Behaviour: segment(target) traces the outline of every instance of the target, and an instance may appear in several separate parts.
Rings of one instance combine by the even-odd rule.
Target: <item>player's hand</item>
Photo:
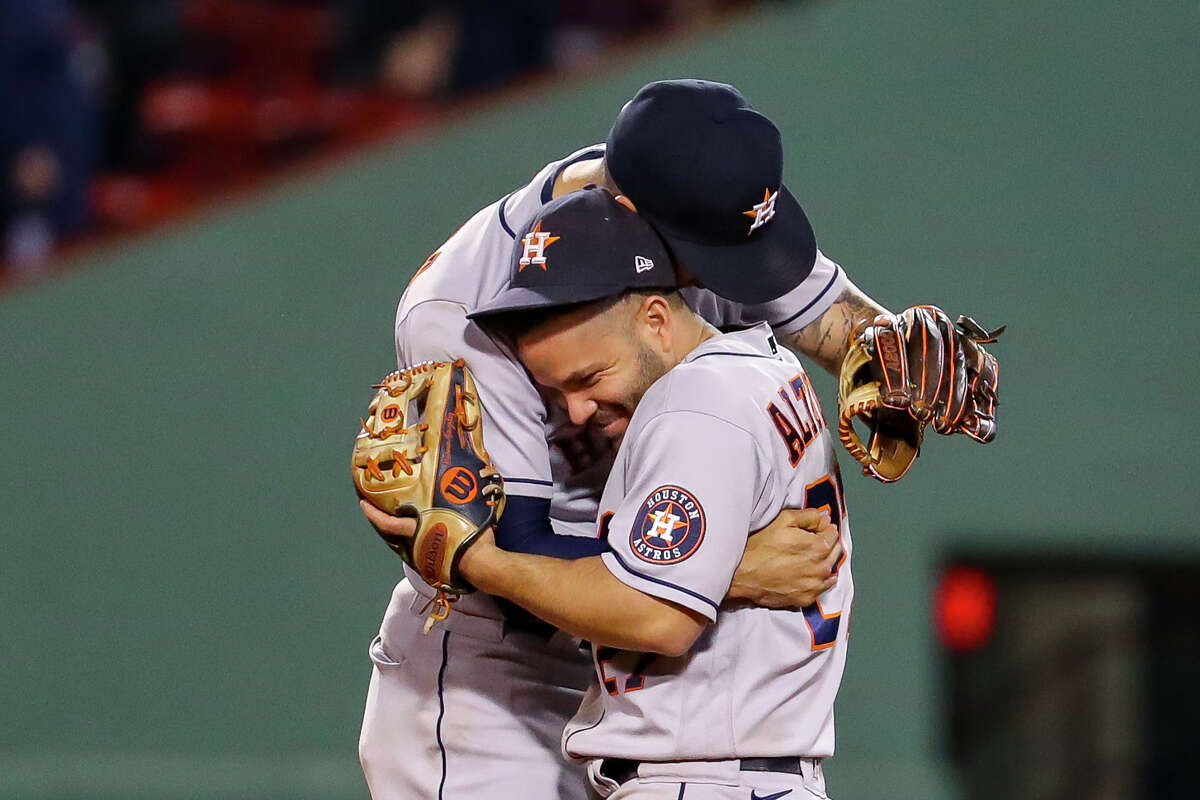
[[[488,527],[460,556],[457,568],[459,573],[478,588],[486,590],[479,582],[486,582],[489,569],[495,568],[496,554],[503,552],[496,546],[494,535],[494,527]],[[415,518],[394,516],[379,509],[366,501],[360,500],[360,506],[365,516],[375,529],[383,534],[411,539],[416,535],[417,523]]]
[[[400,517],[389,514],[377,508],[366,501],[360,500],[360,505],[366,518],[377,531],[383,534],[411,539],[415,536],[417,528],[417,519],[410,517]]]
[[[842,554],[838,529],[831,523],[827,512],[808,509],[784,509],[768,526],[750,536],[742,559],[734,576],[727,600],[747,601],[755,605],[770,608],[803,608],[815,602],[818,596],[835,585],[838,579],[832,572]]]

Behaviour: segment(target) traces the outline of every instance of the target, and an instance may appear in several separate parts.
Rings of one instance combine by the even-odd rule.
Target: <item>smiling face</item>
[[[618,445],[641,398],[653,383],[680,360],[672,353],[672,302],[660,295],[629,294],[614,305],[602,303],[567,312],[540,325],[517,340],[517,354],[537,383],[563,406],[574,424],[589,427]]]

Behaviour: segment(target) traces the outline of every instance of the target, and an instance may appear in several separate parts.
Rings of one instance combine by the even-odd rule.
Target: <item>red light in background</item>
[[[934,614],[937,631],[942,644],[955,651],[972,651],[983,647],[990,638],[995,629],[996,587],[991,578],[980,569],[960,566],[951,568],[942,575],[936,590],[934,600]]]

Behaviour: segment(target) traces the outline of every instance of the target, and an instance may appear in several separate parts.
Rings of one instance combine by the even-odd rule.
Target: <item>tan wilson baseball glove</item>
[[[479,536],[502,516],[505,500],[503,485],[484,448],[481,408],[474,380],[462,359],[454,362],[426,362],[389,374],[379,383],[353,447],[351,475],[359,496],[386,513],[414,518],[418,527],[412,539],[379,532],[389,546],[437,592],[426,628],[449,614],[451,604],[457,597],[475,590],[456,571],[460,556]]]

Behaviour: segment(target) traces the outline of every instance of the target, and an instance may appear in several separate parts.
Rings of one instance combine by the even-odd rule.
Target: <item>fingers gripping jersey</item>
[[[716,760],[744,757],[832,755],[833,748],[833,703],[842,674],[853,584],[849,568],[851,542],[830,432],[805,373],[794,356],[776,346],[768,328],[762,325],[705,342],[649,390],[635,412],[601,502],[601,529],[613,550],[601,557],[615,577],[639,591],[688,607],[714,620],[689,653],[678,659],[599,648],[594,653],[599,680],[564,736],[564,751],[573,757],[617,757],[645,761]],[[784,506],[827,507],[841,532],[846,555],[839,567],[839,583],[809,609],[794,611],[720,607],[751,532],[766,526]]]

